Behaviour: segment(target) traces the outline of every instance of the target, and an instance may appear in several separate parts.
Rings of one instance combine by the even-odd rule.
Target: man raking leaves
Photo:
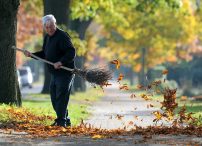
[[[46,63],[49,71],[51,75],[50,92],[51,100],[54,111],[55,110],[57,117],[52,125],[67,127],[65,126],[71,126],[70,117],[69,119],[68,114],[67,105],[68,105],[71,88],[74,78],[74,74],[78,74],[89,82],[97,85],[104,86],[108,80],[112,78],[111,72],[104,69],[86,69],[82,70],[80,69],[76,69],[74,61],[76,54],[75,49],[68,34],[56,26],[56,18],[52,15],[47,15],[42,18],[43,24],[44,29],[47,34],[45,35],[42,50],[38,52],[32,53],[26,50],[24,50],[13,47],[13,49],[24,52],[25,56],[40,60]]]

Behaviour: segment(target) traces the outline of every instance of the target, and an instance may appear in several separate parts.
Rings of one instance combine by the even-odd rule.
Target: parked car
[[[32,88],[33,78],[32,71],[31,73],[31,68],[28,66],[24,66],[18,69],[19,71],[20,76],[21,80],[21,84],[23,88],[24,87],[29,86],[27,87]]]

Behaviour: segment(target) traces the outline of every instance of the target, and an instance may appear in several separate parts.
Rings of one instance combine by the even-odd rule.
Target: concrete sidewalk
[[[88,123],[97,128],[110,129],[124,128],[129,129],[134,127],[134,125],[140,126],[143,127],[150,126],[154,125],[153,119],[155,118],[152,112],[156,111],[160,111],[160,109],[156,107],[148,107],[148,105],[152,104],[158,104],[153,101],[146,101],[140,97],[132,98],[130,98],[131,94],[133,94],[126,91],[120,91],[118,85],[116,84],[111,87],[107,87],[104,91],[105,91],[105,97],[102,98],[102,100],[96,103],[91,107],[87,110],[93,115],[90,117],[84,123]],[[169,123],[164,122],[164,126],[165,125]],[[159,125],[161,124],[160,122]]]

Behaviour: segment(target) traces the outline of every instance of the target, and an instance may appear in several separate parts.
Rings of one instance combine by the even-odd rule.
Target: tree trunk
[[[10,104],[14,104],[18,106],[21,106],[21,95],[17,78],[16,67],[16,53],[11,47],[16,45],[16,39],[17,13],[20,2],[19,0],[1,0],[0,3],[0,20],[1,18],[0,25],[0,103]]]
[[[51,14],[53,14],[55,17],[58,25],[63,25],[68,26],[69,17],[69,13],[70,9],[69,10],[70,4],[70,0],[58,0],[60,1],[52,0],[46,0],[42,1],[44,2],[44,15]],[[50,73],[48,72],[46,67],[43,69],[45,70],[44,73],[44,77],[45,77],[44,81],[44,85],[42,91],[42,93],[49,93],[50,77]]]
[[[134,72],[131,66],[129,69],[129,77],[130,85],[133,86],[134,84]]]
[[[80,21],[78,18],[77,20],[71,21],[70,24],[70,29],[75,31],[79,34],[79,38],[82,40],[86,39],[85,38],[85,35],[86,31],[92,20],[84,21]],[[85,81],[84,79],[76,75],[74,82],[74,91],[84,91],[86,90],[86,86]],[[75,60],[76,67],[79,68],[84,68],[85,58],[84,56],[77,56]]]
[[[146,77],[145,75],[146,61],[146,48],[142,48],[142,67],[141,71],[139,75],[139,81],[141,85],[145,85],[146,83],[146,79],[145,81]]]

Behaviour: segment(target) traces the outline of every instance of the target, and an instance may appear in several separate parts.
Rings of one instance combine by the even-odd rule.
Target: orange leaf
[[[101,135],[95,135],[91,137],[94,139],[99,139],[104,137]]]
[[[144,86],[142,85],[137,85],[137,88],[140,89],[144,88]]]
[[[127,85],[123,85],[118,88],[121,90],[129,90],[129,87]]]
[[[150,107],[154,107],[154,105],[150,104]]]
[[[127,124],[129,125],[133,125],[134,124],[133,121],[131,121]]]
[[[166,75],[164,74],[168,74],[168,70],[164,70],[163,69],[162,74]]]
[[[138,120],[138,116],[134,116],[134,119]]]
[[[116,117],[118,120],[123,120],[121,119],[125,116],[117,114]]]
[[[109,63],[114,64],[116,65],[116,69],[119,69],[120,67],[120,61],[118,60],[114,60]]]
[[[107,86],[105,87],[112,85],[112,84],[107,82],[103,84],[105,85],[103,86]]]
[[[117,80],[118,82],[122,80],[124,76],[123,74],[120,74]]]

